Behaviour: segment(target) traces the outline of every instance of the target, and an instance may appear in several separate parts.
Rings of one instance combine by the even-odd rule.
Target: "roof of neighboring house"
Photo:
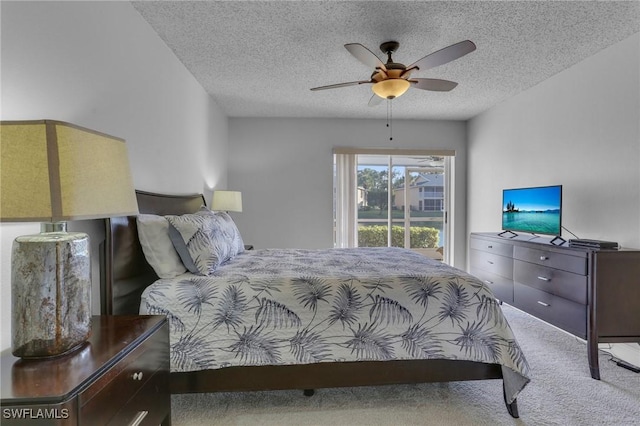
[[[420,174],[413,182],[410,186],[410,188],[426,187],[439,186],[444,186],[444,174]],[[404,185],[402,185],[393,190],[404,189]]]

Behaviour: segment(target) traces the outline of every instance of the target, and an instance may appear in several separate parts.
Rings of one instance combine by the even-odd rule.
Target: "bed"
[[[169,318],[171,329],[171,393],[299,389],[309,396],[317,388],[472,380],[502,379],[504,403],[511,416],[518,418],[517,396],[529,381],[526,360],[490,290],[478,280],[464,272],[403,249],[329,249],[325,250],[269,249],[242,250],[204,275],[187,271],[174,277],[160,278],[145,256],[139,237],[137,217],[118,217],[106,219],[106,235],[102,259],[101,306],[103,314],[162,314]],[[201,213],[204,203],[203,195],[167,195],[136,191],[141,216],[155,215],[175,220]],[[145,239],[145,251],[151,244]]]

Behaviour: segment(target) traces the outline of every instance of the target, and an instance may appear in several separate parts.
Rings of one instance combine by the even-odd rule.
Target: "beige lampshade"
[[[211,206],[211,209],[217,211],[225,211],[242,212],[242,195],[240,191],[228,191],[216,190],[213,194],[213,198]]]
[[[378,96],[385,99],[393,99],[402,95],[409,89],[410,85],[409,81],[401,78],[391,78],[375,83],[372,87],[373,92]]]
[[[138,210],[128,158],[127,148],[124,140],[64,122],[48,120],[35,121],[0,121],[1,162],[0,167],[0,222],[21,221],[56,222],[117,216],[136,215]]]

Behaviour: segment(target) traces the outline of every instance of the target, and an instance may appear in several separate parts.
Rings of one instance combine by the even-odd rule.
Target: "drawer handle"
[[[134,375],[132,376],[133,380],[142,380],[143,376],[143,372],[137,372],[132,374]]]
[[[550,305],[546,303],[541,301],[537,301],[537,303],[541,305],[546,307],[550,307]]]
[[[540,260],[543,261],[549,260],[550,259],[546,256],[540,256]]]
[[[144,419],[148,414],[148,411],[140,411],[129,425],[130,426],[139,426]]]
[[[487,247],[488,249],[492,249],[494,247],[492,245],[488,245]]]
[[[493,281],[488,280],[484,280],[485,283],[490,285],[493,284]]]
[[[495,263],[492,261],[487,261],[487,262],[492,265]]]
[[[552,279],[541,276],[536,277],[540,280],[547,282],[550,282],[551,280]]]

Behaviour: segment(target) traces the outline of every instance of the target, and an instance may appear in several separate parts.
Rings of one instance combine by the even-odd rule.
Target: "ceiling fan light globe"
[[[372,87],[373,92],[378,96],[384,99],[393,99],[398,97],[405,93],[409,89],[410,85],[409,81],[401,78],[391,78],[375,83]]]

